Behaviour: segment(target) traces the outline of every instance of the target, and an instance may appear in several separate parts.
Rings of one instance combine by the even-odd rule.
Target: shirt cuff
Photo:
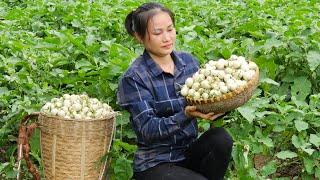
[[[175,116],[174,121],[176,121],[176,122],[180,128],[182,128],[187,125],[187,124],[191,122],[191,120],[195,119],[194,117],[190,117],[186,115],[184,111],[182,111],[178,113]]]

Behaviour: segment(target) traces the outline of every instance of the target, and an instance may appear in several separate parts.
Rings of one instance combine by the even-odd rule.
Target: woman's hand
[[[224,113],[215,114],[213,113],[209,113],[205,114],[201,112],[197,111],[196,106],[186,106],[185,110],[185,114],[188,116],[196,117],[209,120],[214,120],[223,115]]]

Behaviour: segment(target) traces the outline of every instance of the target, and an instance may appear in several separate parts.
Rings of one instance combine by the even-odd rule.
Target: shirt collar
[[[154,61],[146,50],[144,50],[143,57],[147,65],[153,74],[156,76],[157,76],[164,72],[163,71],[158,64]],[[179,57],[177,52],[176,51],[172,51],[171,55],[174,61],[175,66],[175,70],[174,73],[176,74],[183,70],[184,69],[186,65],[180,57]]]

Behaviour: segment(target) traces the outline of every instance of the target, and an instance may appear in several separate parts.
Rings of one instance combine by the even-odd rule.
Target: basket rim
[[[195,105],[199,105],[203,104],[214,103],[229,99],[230,99],[234,97],[243,92],[251,87],[256,86],[258,85],[259,81],[259,68],[257,68],[255,72],[254,76],[248,83],[243,86],[239,87],[238,88],[231,92],[229,92],[218,97],[211,98],[206,100],[200,99],[199,100],[195,100],[187,96],[186,98],[187,102],[191,103]]]
[[[119,112],[113,112],[109,115],[108,116],[103,118],[89,119],[69,119],[58,116],[54,116],[46,114],[42,112],[38,113],[42,116],[44,116],[50,118],[58,119],[64,121],[69,121],[84,122],[100,121],[108,120],[114,118],[115,118],[118,113]]]

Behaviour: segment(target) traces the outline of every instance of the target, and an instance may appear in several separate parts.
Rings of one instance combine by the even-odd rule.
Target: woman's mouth
[[[170,44],[168,44],[161,47],[167,49],[168,49],[172,47],[172,43]]]

